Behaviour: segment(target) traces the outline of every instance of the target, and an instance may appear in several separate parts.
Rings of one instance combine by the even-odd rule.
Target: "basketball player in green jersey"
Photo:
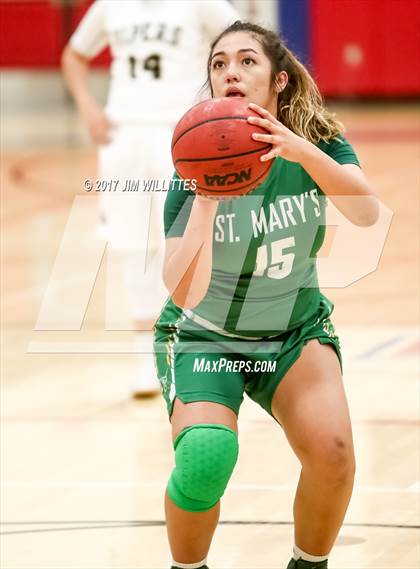
[[[294,504],[295,545],[288,569],[325,569],[351,497],[354,474],[354,457],[350,419],[341,376],[340,346],[329,317],[333,306],[318,290],[315,259],[324,237],[326,196],[331,199],[348,219],[357,225],[371,225],[378,217],[378,205],[351,147],[343,137],[341,124],[324,108],[316,86],[305,68],[274,33],[252,24],[237,22],[224,31],[212,45],[208,63],[209,86],[213,97],[244,96],[260,117],[249,118],[249,123],[265,127],[267,134],[253,134],[253,138],[273,146],[261,159],[274,161],[268,178],[250,194],[233,200],[217,201],[182,191],[169,192],[165,206],[166,253],[163,279],[171,295],[156,325],[155,344],[156,362],[172,425],[176,464],[169,481],[165,501],[168,534],[175,567],[191,569],[205,568],[212,537],[218,522],[220,502],[238,456],[237,421],[244,392],[262,406],[282,427],[302,467]]]

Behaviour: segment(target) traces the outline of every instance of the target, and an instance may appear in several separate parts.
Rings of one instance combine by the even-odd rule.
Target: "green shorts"
[[[271,415],[271,403],[275,390],[286,373],[298,358],[304,345],[311,339],[318,339],[320,343],[333,345],[341,364],[340,344],[329,317],[333,308],[333,304],[321,294],[318,311],[299,327],[270,338],[252,339],[226,336],[203,327],[189,318],[169,300],[165,306],[155,327],[154,351],[158,377],[161,384],[169,415],[171,415],[175,398],[179,399],[184,403],[208,401],[222,404],[230,408],[238,415],[244,392],[267,411]]]

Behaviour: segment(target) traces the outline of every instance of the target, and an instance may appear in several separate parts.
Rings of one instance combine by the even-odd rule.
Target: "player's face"
[[[276,115],[277,99],[278,94],[275,90],[272,81],[271,62],[265,54],[259,41],[247,32],[234,32],[223,37],[215,46],[212,55],[210,66],[210,81],[213,91],[213,96],[217,98],[226,96],[233,97],[243,97],[269,110],[272,114]]]

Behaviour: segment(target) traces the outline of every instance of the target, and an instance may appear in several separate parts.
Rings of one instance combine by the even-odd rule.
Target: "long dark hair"
[[[288,75],[288,82],[284,90],[279,94],[277,102],[277,119],[296,134],[316,144],[322,140],[327,141],[336,137],[344,131],[344,127],[324,105],[321,95],[315,82],[306,68],[286,46],[284,41],[274,32],[249,22],[237,21],[221,32],[211,45],[207,66],[207,85],[213,95],[210,78],[211,60],[214,49],[218,42],[226,35],[237,32],[248,32],[261,44],[264,52],[271,62],[272,76],[272,84],[275,84],[277,74],[281,71],[286,71]]]

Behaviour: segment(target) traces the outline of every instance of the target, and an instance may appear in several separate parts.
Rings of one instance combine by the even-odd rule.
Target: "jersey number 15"
[[[295,254],[291,252],[286,253],[285,249],[295,246],[295,239],[293,236],[270,243],[270,247],[271,259],[268,258],[268,246],[266,245],[260,246],[257,251],[256,266],[253,276],[263,277],[265,273],[269,278],[278,279],[283,279],[291,273]]]

